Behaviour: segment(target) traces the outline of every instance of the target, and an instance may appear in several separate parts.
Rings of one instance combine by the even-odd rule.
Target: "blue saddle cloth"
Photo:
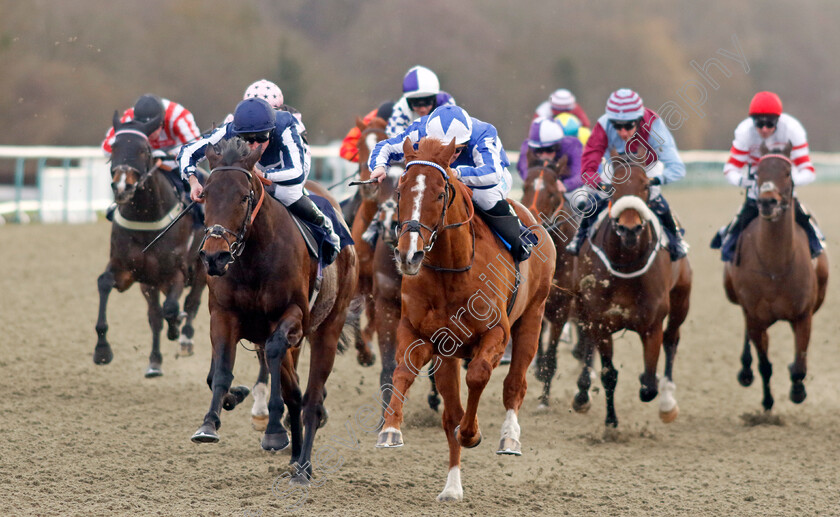
[[[331,204],[326,198],[312,194],[309,194],[310,199],[314,202],[325,216],[330,218],[334,230],[340,240],[340,248],[355,244],[351,235]],[[311,241],[304,231],[304,237],[307,242],[307,246],[311,256],[318,258],[321,268],[328,266],[323,260],[324,255],[328,255],[323,252],[325,246],[330,246],[326,242],[327,236],[327,232],[321,227],[302,219],[294,218],[298,221],[303,224],[303,228],[307,228]]]

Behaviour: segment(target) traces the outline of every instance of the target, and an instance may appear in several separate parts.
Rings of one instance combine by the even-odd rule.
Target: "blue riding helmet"
[[[233,122],[232,121],[234,134],[252,133],[256,133],[268,131],[275,127],[275,111],[268,102],[260,98],[249,98],[240,102],[235,108]]]

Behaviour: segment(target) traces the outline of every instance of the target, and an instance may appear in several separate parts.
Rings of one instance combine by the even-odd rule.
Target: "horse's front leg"
[[[282,423],[284,404],[282,393],[282,363],[290,346],[298,344],[302,336],[302,321],[303,313],[297,305],[291,305],[284,313],[275,329],[265,344],[265,355],[271,380],[268,405],[269,417],[261,445],[264,450],[283,450],[290,444],[288,434]]]
[[[123,271],[115,274],[111,263],[109,263],[105,270],[98,278],[97,283],[100,299],[98,316],[95,328],[98,337],[93,356],[93,360],[95,364],[109,364],[113,358],[113,353],[110,345],[107,339],[108,324],[106,314],[107,304],[109,296],[113,288],[117,287],[120,292],[126,290],[133,283],[133,279],[129,273]]]
[[[762,405],[766,411],[771,410],[774,404],[774,399],[771,393],[770,386],[770,381],[772,374],[772,364],[770,363],[768,355],[769,341],[765,325],[753,320],[747,319],[747,326],[750,338],[756,348],[756,353],[758,360],[758,369],[762,378],[763,390],[763,394]]]
[[[468,396],[466,410],[459,427],[456,431],[459,443],[466,448],[472,448],[478,445],[482,438],[477,417],[478,404],[482,393],[489,381],[493,369],[499,364],[510,335],[505,319],[481,336],[478,349],[467,369],[466,382],[468,389]],[[533,351],[530,357],[533,358]]]
[[[252,428],[257,431],[265,431],[268,421],[269,412],[267,403],[269,394],[268,381],[268,367],[264,347],[258,347],[257,350],[258,361],[260,366],[257,380],[253,388],[253,398],[254,400],[251,411]]]
[[[176,271],[174,277],[165,290],[166,295],[163,305],[162,317],[168,322],[167,337],[170,340],[175,340],[179,338],[180,334],[179,328],[181,317],[179,302],[184,289],[185,281],[185,277],[182,271]]]
[[[211,365],[211,370],[208,378],[212,394],[210,407],[204,418],[203,424],[191,438],[194,443],[215,443],[219,441],[217,430],[221,427],[220,414],[223,402],[231,409],[230,403],[235,402],[236,394],[232,400],[229,393],[233,378],[232,370],[235,362],[236,348],[240,335],[240,323],[235,314],[211,307],[210,335],[213,355]],[[237,392],[240,396],[243,392],[238,386]],[[243,393],[247,396],[247,387]]]
[[[789,365],[790,378],[792,383],[790,393],[790,400],[795,403],[798,404],[804,401],[807,395],[803,381],[807,372],[807,351],[809,343],[811,329],[812,315],[810,312],[798,320],[791,322],[791,326],[795,337],[795,355],[794,362]]]
[[[408,391],[421,369],[432,357],[432,346],[430,342],[420,337],[405,319],[401,319],[397,329],[397,346],[396,357],[397,365],[392,376],[393,392],[387,407],[383,427],[378,436],[376,447],[382,448],[399,447],[403,445],[403,441],[400,426],[403,420],[403,404]]]
[[[148,320],[152,335],[152,347],[149,359],[149,364],[144,376],[147,378],[157,377],[163,375],[162,368],[162,355],[160,351],[160,336],[163,325],[163,315],[160,304],[160,290],[155,286],[141,284],[141,290],[147,303],[147,310]]]
[[[180,350],[177,357],[188,357],[193,355],[194,351],[194,328],[193,324],[199,308],[203,291],[206,286],[206,275],[204,271],[203,266],[199,260],[195,266],[196,270],[193,273],[192,284],[184,302],[184,312],[187,314],[181,329],[179,344]]]

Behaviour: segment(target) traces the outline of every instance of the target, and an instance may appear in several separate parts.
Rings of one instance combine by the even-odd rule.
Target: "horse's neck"
[[[120,213],[129,220],[142,221],[146,220],[153,221],[160,219],[172,209],[177,200],[173,188],[167,179],[157,172],[152,172],[150,177],[134,192],[130,202],[120,207]]]
[[[757,251],[767,250],[771,252],[763,253],[761,261],[764,266],[772,268],[776,266],[785,268],[789,264],[794,248],[794,214],[793,203],[779,220],[771,221],[759,216],[757,223],[756,243]]]

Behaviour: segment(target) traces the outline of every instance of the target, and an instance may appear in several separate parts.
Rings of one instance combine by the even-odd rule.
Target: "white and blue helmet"
[[[544,118],[538,118],[533,121],[529,131],[528,146],[532,148],[543,148],[552,146],[560,142],[566,136],[563,127],[555,121]]]
[[[406,98],[413,98],[428,97],[440,93],[439,79],[434,72],[427,68],[422,66],[415,66],[408,70],[403,81],[403,93]]]
[[[464,109],[453,105],[445,105],[437,108],[429,115],[426,124],[426,133],[427,137],[440,140],[443,144],[448,145],[454,137],[456,145],[466,144],[470,139],[472,132],[472,120]]]

